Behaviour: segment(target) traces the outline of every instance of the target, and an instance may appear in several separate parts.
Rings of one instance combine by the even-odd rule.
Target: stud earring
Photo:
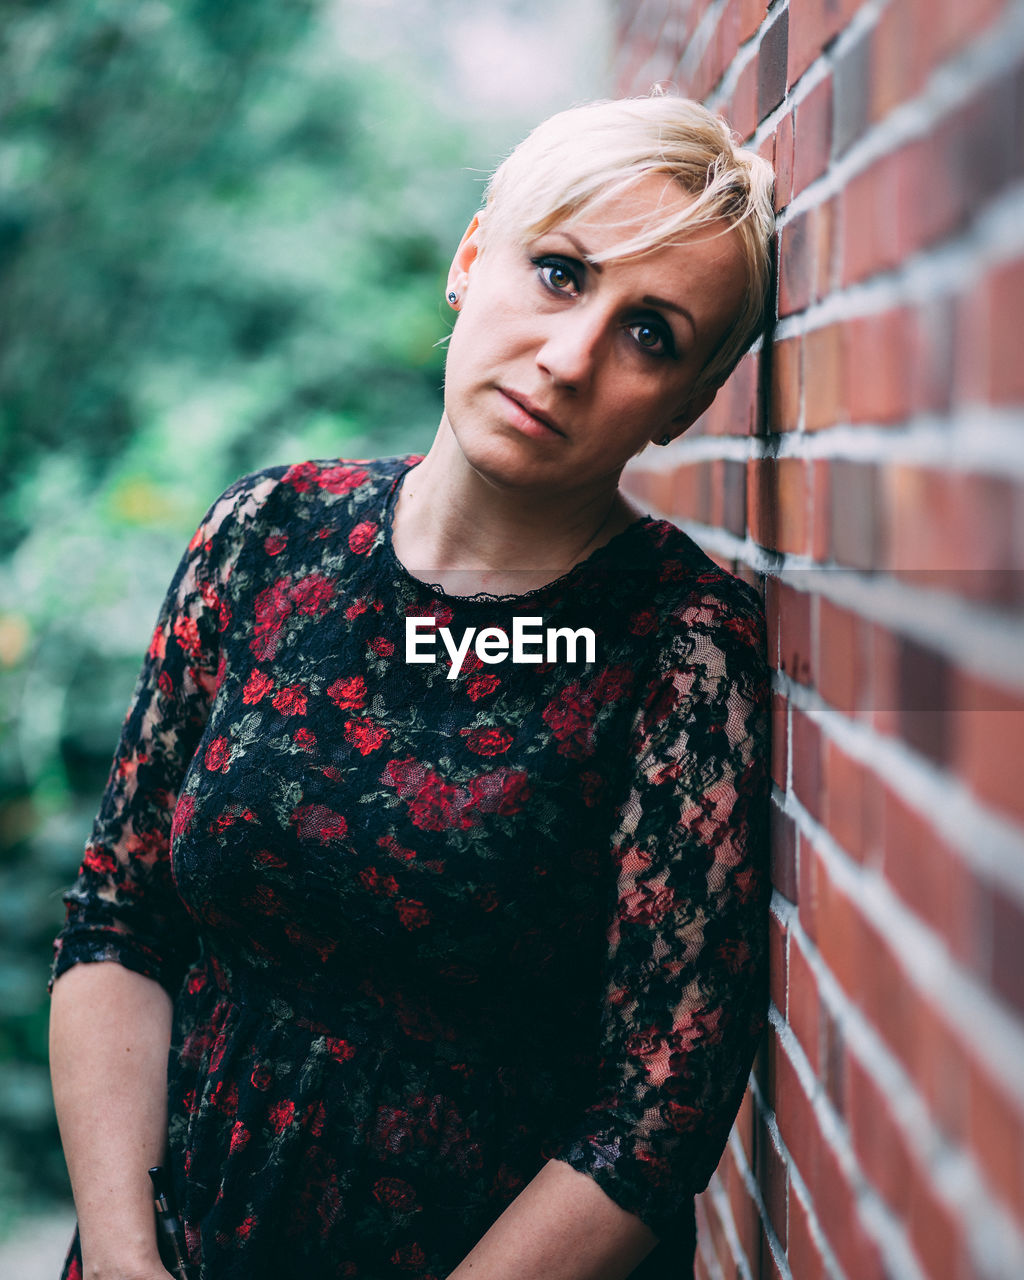
[[[458,293],[454,290],[450,290],[447,295],[447,300],[452,307],[455,307],[458,301]]]
[[[672,437],[668,434],[664,434],[657,442],[659,446],[667,446],[670,442]]]

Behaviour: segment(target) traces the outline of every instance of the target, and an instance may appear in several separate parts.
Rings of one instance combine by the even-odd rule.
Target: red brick
[[[920,997],[913,1010],[914,1040],[914,1053],[909,1069],[939,1128],[955,1142],[963,1146],[968,1141],[969,1086],[968,1055],[958,1036],[949,1025],[946,1008],[935,1005],[928,997]]]
[[[981,679],[963,671],[956,671],[953,676],[953,764],[956,771],[981,800],[1018,819],[1024,816],[1024,787],[1021,783],[1021,757],[1024,750],[1024,697],[1014,691]]]
[[[986,896],[987,935],[990,940],[991,960],[987,976],[995,993],[1018,1015],[1024,1014],[1024,904],[996,885],[991,885]]]
[[[967,1251],[964,1222],[954,1208],[936,1193],[933,1172],[914,1157],[909,1172],[910,1183],[909,1234],[912,1246],[923,1265],[925,1274],[932,1280],[961,1280],[972,1273]]]
[[[901,642],[899,636],[880,624],[869,623],[869,677],[870,683],[868,701],[871,711],[871,722],[876,731],[888,737],[899,736],[899,690]]]
[[[899,682],[897,710],[898,734],[912,748],[938,765],[948,766],[953,748],[952,733],[955,726],[951,718],[954,675],[945,656],[905,637],[901,637],[899,643]]]
[[[784,697],[774,693],[772,697],[771,746],[771,774],[772,778],[781,791],[786,791],[787,782],[788,750],[788,705]]]
[[[806,465],[800,458],[783,459],[761,458],[747,462],[748,526],[756,542],[770,549],[800,554],[806,550],[808,539],[808,478]]]
[[[832,95],[833,81],[830,73],[811,90],[795,110],[792,182],[792,196],[799,194],[811,183],[826,172],[830,158],[832,138]]]
[[[997,1196],[1019,1218],[1024,1216],[1024,1123],[1019,1100],[1012,1095],[976,1055],[969,1057],[968,1076],[968,1130],[971,1149]]]
[[[788,205],[793,193],[794,151],[794,117],[791,111],[781,117],[776,127],[774,165],[776,173],[774,204],[777,213]]]
[[[836,262],[837,236],[836,229],[839,205],[839,197],[834,197],[827,202],[817,206],[815,220],[815,247],[816,269],[815,299],[819,301],[823,300],[837,288],[838,275]]]
[[[723,1162],[728,1167],[727,1188],[734,1225],[742,1256],[746,1262],[748,1271],[752,1260],[756,1265],[759,1249],[759,1213],[740,1172],[733,1149],[728,1145],[723,1154]]]
[[[881,810],[880,784],[875,774],[849,756],[830,740],[826,747],[824,787],[825,805],[824,822],[831,835],[850,856],[862,863],[870,859],[880,842]]]
[[[787,1010],[787,955],[786,948],[787,929],[773,913],[769,920],[769,976],[770,998],[783,1017],[788,1017]]]
[[[788,68],[788,82],[792,87],[816,58],[824,47],[837,33],[843,24],[842,5],[839,0],[790,0],[789,11]]]
[[[882,12],[870,36],[870,119],[879,121],[896,106],[915,95],[922,87],[924,75],[923,61],[920,55],[920,34],[916,24],[918,0],[892,0]]]
[[[771,431],[778,433],[797,430],[799,423],[802,372],[801,367],[802,337],[797,336],[771,344],[770,350],[771,372]]]
[[[710,481],[709,486],[711,502],[710,522],[713,526],[725,529],[739,537],[744,535],[746,528],[746,468],[743,463],[724,459],[716,459],[710,465]]]
[[[814,209],[790,219],[780,231],[779,282],[778,315],[783,317],[806,309],[813,296],[816,273],[816,262],[814,238]]]
[[[771,880],[773,885],[782,896],[791,902],[796,902],[798,893],[797,866],[797,844],[795,823],[773,803],[770,811],[771,831]]]
[[[817,944],[825,963],[847,994],[859,1004],[863,1004],[865,973],[863,966],[863,923],[858,909],[846,893],[836,887],[828,873],[818,852],[812,852],[813,866],[808,870],[818,897],[814,913]],[[801,844],[801,872],[803,873],[803,853],[808,843],[804,840]]]
[[[934,60],[938,61],[958,52],[965,44],[979,35],[1006,7],[1005,0],[971,0],[971,4],[949,4],[929,5],[927,0],[919,0],[922,12],[928,17],[928,21],[918,26],[919,36],[929,34],[929,46]]]
[[[844,370],[846,381],[844,401],[851,421],[887,424],[906,420],[911,410],[910,383],[907,374],[911,358],[912,316],[907,310],[899,309],[871,315],[852,318],[844,327]]]
[[[942,414],[948,412],[951,403],[955,358],[953,317],[948,298],[924,302],[916,312],[911,334],[911,353],[909,377],[911,405],[916,412]]]
[[[793,1280],[824,1280],[825,1274],[823,1258],[811,1230],[808,1211],[797,1193],[792,1190],[789,1199],[789,1226],[787,1255]]]
[[[903,150],[884,155],[850,179],[840,196],[842,229],[841,256],[842,267],[841,278],[844,285],[853,284],[899,265],[905,254],[901,216],[902,211],[893,197],[904,177],[905,154]],[[917,198],[924,202],[921,192],[928,187],[918,189]]]
[[[987,280],[990,321],[991,343],[989,353],[989,376],[988,389],[992,401],[997,404],[1018,404],[1024,401],[1024,362],[1021,358],[1019,337],[1024,327],[1024,258],[1001,265],[992,272]]]
[[[843,393],[844,389],[844,352],[842,326],[833,323],[811,331],[804,336],[804,369],[805,429],[811,431],[834,425],[844,417]]]
[[[787,1204],[788,1200],[788,1173],[785,1163],[776,1147],[765,1123],[759,1118],[757,1132],[755,1178],[761,1190],[769,1222],[782,1248],[786,1248],[788,1220]]]
[[[799,591],[778,581],[774,595],[774,606],[777,610],[779,643],[779,670],[801,684],[809,685],[814,684],[811,615],[814,598],[811,593]]]
[[[905,1217],[909,1206],[909,1175],[911,1156],[905,1139],[894,1117],[891,1099],[883,1088],[879,1087],[863,1063],[851,1053],[847,1058],[846,1089],[844,1108],[856,1157],[866,1176],[897,1217]]]
[[[810,499],[811,543],[811,557],[817,564],[829,559],[831,551],[831,531],[832,509],[830,491],[829,461],[822,459],[813,459],[811,463],[811,495]]]
[[[758,124],[757,107],[758,71],[758,59],[754,56],[740,72],[731,101],[731,113],[728,117],[733,128],[744,140],[749,139]]]
[[[791,713],[792,757],[792,787],[800,801],[816,820],[820,820],[822,811],[822,774],[821,757],[822,753],[821,732],[818,725],[797,708],[793,707]]]
[[[764,19],[768,9],[767,0],[741,0],[739,11],[739,24],[738,33],[740,42],[744,43],[752,37],[758,29]]]
[[[819,691],[829,705],[851,715],[861,709],[866,688],[867,637],[865,624],[857,615],[836,605],[824,598],[819,598],[817,604],[817,631],[814,664]]]
[[[797,938],[793,936],[790,941],[788,979],[789,1022],[814,1072],[818,1074],[820,1070],[820,1004],[816,980]]]
[[[942,838],[926,815],[912,808],[891,788],[885,787],[883,797],[883,870],[887,880],[907,906],[942,937],[955,956],[963,962],[977,964],[977,947],[979,907],[977,886],[960,858]]]
[[[862,1280],[887,1280],[887,1274],[877,1245],[868,1235],[863,1225],[854,1193],[848,1182],[835,1153],[828,1145],[822,1144],[819,1165],[819,1178],[814,1188],[817,1213],[825,1236],[845,1275]]]
[[[874,466],[846,460],[835,460],[830,465],[831,513],[831,557],[842,565],[865,570],[880,567],[883,561],[886,532],[879,517],[881,504],[878,499],[878,471]]]
[[[768,1043],[775,1089],[773,1094],[776,1117],[782,1141],[805,1184],[814,1187],[817,1179],[819,1151],[822,1144],[818,1119],[813,1104],[804,1091],[791,1061],[773,1028],[769,1033]]]
[[[758,120],[764,120],[782,101],[786,93],[787,78],[788,10],[783,9],[763,31],[758,51],[758,79],[757,110]]]
[[[842,1115],[844,1102],[844,1084],[846,1069],[846,1047],[841,1022],[826,1006],[822,1006],[821,1014],[822,1036],[822,1062],[821,1073],[826,1093],[837,1113]]]
[[[859,970],[851,993],[853,998],[897,1057],[908,1066],[915,1060],[914,1012],[922,997],[912,985],[910,979],[890,945],[890,941],[869,919],[859,918],[856,929],[856,946],[859,952]]]
[[[820,906],[820,885],[821,873],[820,858],[809,839],[801,835],[797,840],[798,887],[799,903],[799,920],[804,931],[813,942],[819,944],[817,923]]]

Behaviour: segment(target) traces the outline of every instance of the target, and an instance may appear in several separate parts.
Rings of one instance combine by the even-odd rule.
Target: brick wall
[[[705,417],[669,449],[650,449],[631,471],[630,487],[649,507],[679,522],[720,562],[765,589],[774,680],[772,965],[770,1026],[726,1153],[699,1205],[699,1277],[1012,1279],[1024,1274],[1024,375],[1024,5],[998,0],[621,0],[616,89],[641,93],[661,79],[718,110],[778,169],[778,316],[771,339],[748,356]]]

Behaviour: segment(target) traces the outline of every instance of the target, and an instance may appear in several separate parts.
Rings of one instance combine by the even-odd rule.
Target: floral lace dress
[[[569,1162],[664,1238],[638,1275],[677,1275],[692,1243],[692,1199],[715,1169],[743,1091],[765,1013],[767,680],[758,599],[669,523],[643,518],[551,585],[517,597],[455,597],[406,573],[390,546],[390,514],[397,487],[417,458],[276,467],[238,482],[214,504],[181,562],[154,633],[56,950],[55,976],[77,963],[112,959],[163,984],[176,1000],[168,1083],[170,1168],[192,1256],[204,1280],[357,1277],[361,1280],[442,1280],[550,1157]],[[406,662],[406,619],[421,617],[460,640],[469,626],[511,634],[517,616],[596,633],[594,660],[567,645],[548,661],[485,662],[470,648],[457,676],[440,640],[434,662]],[[81,1269],[75,1241],[64,1274]]]

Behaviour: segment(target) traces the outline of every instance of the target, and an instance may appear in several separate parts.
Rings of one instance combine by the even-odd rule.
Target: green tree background
[[[427,447],[438,419],[447,318],[443,289],[448,257],[479,198],[481,175],[521,131],[524,114],[501,130],[488,118],[489,149],[400,61],[348,57],[337,4],[315,0],[0,0],[0,1010],[0,1237],[19,1214],[68,1194],[46,1075],[46,976],[52,936],[64,915],[59,893],[73,878],[152,621],[180,551],[212,498],[237,475],[271,463],[321,456],[367,456]],[[549,50],[562,77],[565,47]]]

